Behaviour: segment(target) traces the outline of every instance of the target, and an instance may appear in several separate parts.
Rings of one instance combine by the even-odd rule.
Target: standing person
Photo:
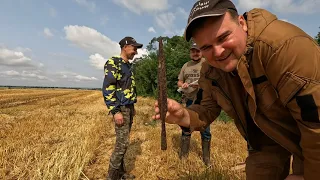
[[[199,86],[203,90],[201,104],[194,104],[185,109],[174,100],[168,99],[168,110],[166,121],[195,130],[203,131],[219,114],[222,109],[232,117],[239,131],[251,147],[246,162],[246,176],[248,180],[269,180],[298,179],[315,180],[320,178],[320,79],[320,50],[314,39],[299,28],[289,23],[277,19],[275,15],[263,9],[254,8],[240,16],[232,2],[228,0],[199,0],[194,5],[190,13],[185,32],[185,37],[187,41],[192,37],[202,52],[208,63],[203,64],[199,81]],[[293,163],[293,174],[289,176],[290,158],[293,153],[294,161],[303,163]],[[157,102],[155,105],[156,119],[160,118]]]
[[[119,43],[121,50],[120,56],[114,56],[109,59],[105,64],[104,68],[105,76],[102,89],[103,93],[104,100],[110,112],[113,116],[115,127],[116,139],[115,148],[110,158],[109,168],[108,173],[108,180],[129,179],[133,179],[134,176],[126,173],[124,163],[124,156],[128,147],[129,143],[129,136],[135,113],[134,105],[137,101],[136,87],[134,77],[132,70],[132,65],[129,61],[137,54],[137,49],[142,48],[143,44],[137,43],[135,39],[131,37],[124,37]]]
[[[190,48],[190,56],[191,60],[185,63],[182,68],[178,77],[178,84],[177,82],[178,87],[182,88],[183,93],[186,99],[186,107],[190,106],[194,101],[196,97],[198,90],[198,83],[193,84],[191,83],[197,82],[200,76],[200,72],[202,64],[205,60],[202,58],[202,54],[195,43],[193,43]],[[210,125],[201,133],[202,150],[204,163],[208,166],[210,163],[210,150],[211,140]],[[180,158],[187,156],[189,152],[190,144],[191,133],[189,128],[183,127],[181,126],[182,131],[181,140]]]

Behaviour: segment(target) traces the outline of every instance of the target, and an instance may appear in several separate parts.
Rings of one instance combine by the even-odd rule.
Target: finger
[[[153,114],[152,119],[157,120],[161,119],[160,118],[160,115],[158,114],[155,115],[154,116]]]
[[[155,109],[155,113],[157,114],[161,111],[160,110],[157,106]]]
[[[160,114],[157,114],[153,116],[155,120],[159,120],[160,118]]]
[[[173,107],[173,100],[169,100],[168,99],[167,104],[168,111],[172,111]]]
[[[154,107],[158,107],[158,101],[156,101],[154,105],[156,106]]]

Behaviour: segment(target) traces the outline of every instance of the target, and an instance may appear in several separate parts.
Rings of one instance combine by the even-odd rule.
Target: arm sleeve
[[[200,75],[199,84],[200,88],[197,94],[197,98],[195,101],[195,103],[188,107],[187,110],[189,112],[190,118],[190,127],[191,131],[204,131],[219,115],[221,111],[221,107],[217,104],[216,98],[212,95],[211,82],[210,84],[211,81],[205,79],[204,70],[202,70]]]
[[[288,108],[291,114],[296,121],[301,134],[300,145],[302,149],[302,153],[304,158],[304,179],[317,179],[320,175],[320,120],[319,116],[320,112],[320,49],[312,39],[307,37],[295,37],[284,43],[274,54],[267,63],[266,72],[274,82],[273,83],[277,90],[280,98],[284,106]]]
[[[105,64],[104,69],[104,78],[102,92],[103,90],[103,95],[105,103],[110,111],[113,115],[118,112],[120,112],[120,106],[119,108],[120,103],[117,98],[116,94],[117,88],[117,86],[116,86],[119,75],[118,74],[118,68],[116,64],[115,63],[114,59],[110,58]]]
[[[185,81],[184,77],[184,73],[186,65],[187,64],[184,64],[180,71],[179,75],[178,76],[178,80],[185,82],[183,81]]]

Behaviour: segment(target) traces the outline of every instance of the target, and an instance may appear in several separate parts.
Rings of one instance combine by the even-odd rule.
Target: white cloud
[[[155,18],[156,25],[163,29],[164,30],[163,34],[166,35],[182,35],[184,30],[183,28],[182,30],[177,28],[175,21],[180,20],[181,20],[181,18],[186,21],[186,20],[188,17],[188,13],[183,8],[179,7],[176,10],[176,12],[171,12],[161,13],[156,15]]]
[[[82,75],[72,72],[58,72],[57,74],[58,78],[66,80],[72,82],[89,81],[97,81],[98,79],[94,77],[89,77]]]
[[[75,2],[81,6],[85,7],[86,8],[91,12],[95,12],[96,8],[96,4],[94,2],[86,0],[74,0]]]
[[[97,69],[103,69],[104,67],[104,65],[107,60],[108,59],[106,59],[101,55],[97,53],[93,55],[91,55],[90,54],[89,59],[91,66],[95,67]]]
[[[67,26],[64,27],[64,28],[66,35],[66,39],[73,43],[75,45],[90,53],[90,54],[94,54],[97,53],[103,55],[101,56],[110,57],[116,55],[120,53],[120,47],[118,43],[114,41],[113,41],[108,37],[102,34],[96,30],[85,26],[71,25]]]
[[[18,51],[25,53],[25,52],[29,52],[33,51],[29,48],[18,47],[13,50]]]
[[[78,76],[75,76],[75,81],[90,81],[97,80],[97,78],[93,77],[88,77],[80,75],[76,75]]]
[[[155,29],[153,27],[149,27],[148,30],[148,32],[151,32],[156,33]]]
[[[166,13],[163,13],[159,14],[156,16],[155,17],[156,24],[161,28],[165,30],[165,34],[169,33],[167,34],[173,33],[174,29],[174,21],[176,18],[174,14],[170,12]]]
[[[25,56],[23,52],[11,50],[3,47],[4,48],[0,48],[0,65],[11,66],[33,66],[33,64],[31,60],[31,58]]]
[[[124,7],[135,13],[140,14],[143,12],[150,12],[148,13],[159,12],[168,9],[169,5],[168,4],[168,0],[113,0],[114,3]]]
[[[21,74],[18,72],[13,70],[9,70],[9,71],[0,72],[2,75],[11,76],[18,76]]]
[[[105,58],[109,58],[115,55],[119,55],[120,53],[120,47],[118,43],[112,40],[106,36],[102,34],[96,30],[85,26],[79,26],[75,25],[75,26],[70,25],[65,27],[64,28],[66,35],[66,39],[73,43],[76,46],[92,54],[92,55],[89,56],[89,61],[91,66],[95,67],[97,69],[103,69],[105,63],[107,59]],[[145,49],[138,49],[138,54],[133,58],[142,57],[142,55],[147,54],[147,50]]]
[[[76,57],[63,53],[59,53],[49,52],[48,54],[51,56],[58,58],[71,59],[76,59]]]
[[[54,36],[50,29],[48,28],[44,28],[44,31],[43,32],[46,37],[50,37],[49,38]]]
[[[16,79],[25,80],[48,80],[53,82],[54,80],[49,78],[46,76],[45,76],[43,72],[39,70],[31,71],[25,71],[20,72],[13,70],[10,70],[6,71],[0,72],[0,77],[12,78]]]
[[[138,54],[134,56],[133,61],[136,59],[138,59],[148,55],[149,53],[147,49],[138,49],[137,52]]]
[[[57,16],[57,12],[52,6],[49,10],[49,12],[50,16],[54,18],[55,17]]]
[[[301,1],[293,0],[280,0],[282,1],[276,0],[239,0],[238,6],[237,7],[242,10],[247,11],[252,9],[253,8],[270,8],[275,11],[285,13],[313,13],[318,11],[318,7],[320,6],[320,1],[316,0],[305,0]]]
[[[188,15],[188,11],[187,13],[186,10],[180,7],[178,7],[176,13],[177,15],[181,15],[183,18],[184,19],[188,19],[189,13]]]

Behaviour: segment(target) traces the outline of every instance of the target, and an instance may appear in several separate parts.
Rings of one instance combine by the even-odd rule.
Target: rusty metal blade
[[[164,58],[163,43],[161,36],[158,40],[159,41],[158,68],[158,102],[160,111],[161,123],[161,150],[166,150],[167,148],[166,132],[165,121],[167,110],[167,98],[166,75],[165,56]]]

